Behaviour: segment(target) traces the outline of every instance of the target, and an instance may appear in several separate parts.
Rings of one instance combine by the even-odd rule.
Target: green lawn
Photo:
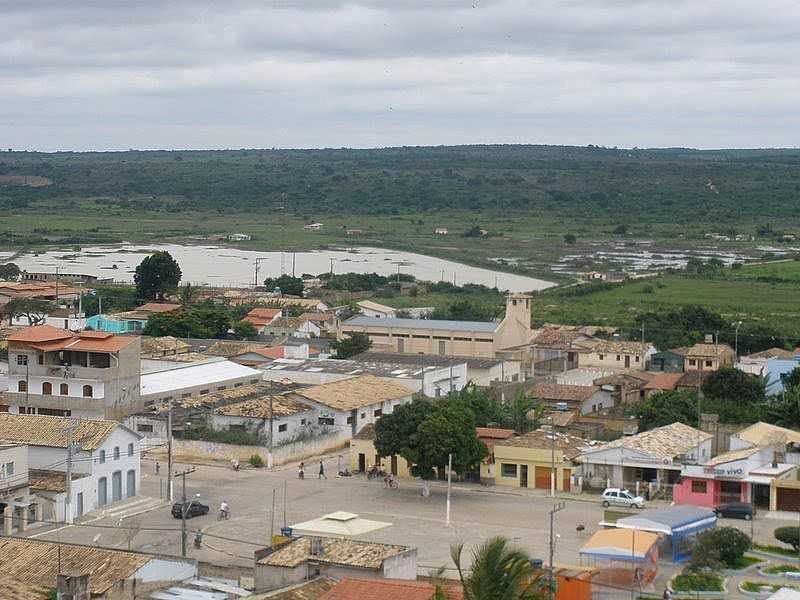
[[[776,554],[792,558],[800,558],[800,553],[799,553],[791,548],[783,547],[785,546],[768,545],[764,545],[754,544],[752,549],[769,553]]]
[[[800,565],[784,564],[780,564],[776,565],[772,565],[766,568],[762,569],[763,572],[771,574],[780,574],[790,572],[795,573],[800,571]]]
[[[701,591],[720,592],[724,591],[723,580],[719,575],[712,573],[681,573],[674,578],[672,582],[673,590],[677,592],[690,592]]]
[[[787,587],[791,589],[797,589],[792,586],[788,586],[784,584],[774,584],[758,581],[745,581],[741,583],[742,590],[752,593],[767,593],[765,592],[773,593],[782,588]]]
[[[728,568],[734,570],[742,570],[759,563],[765,562],[763,559],[751,556],[742,556],[736,563],[732,565],[728,565],[727,569]]]

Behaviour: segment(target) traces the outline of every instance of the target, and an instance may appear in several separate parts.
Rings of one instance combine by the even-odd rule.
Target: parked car
[[[748,503],[736,502],[732,502],[719,505],[714,508],[714,512],[718,518],[724,517],[729,518],[737,518],[747,520],[751,520],[755,515],[756,511],[754,506]]]
[[[623,506],[628,507],[643,508],[645,502],[644,498],[640,496],[636,496],[626,489],[608,488],[602,493],[602,505],[607,508],[611,505]]]
[[[186,518],[190,518],[204,515],[209,513],[210,507],[196,500],[190,500],[190,501],[174,503],[171,510],[172,516],[179,519],[182,518],[182,513],[185,509]]]

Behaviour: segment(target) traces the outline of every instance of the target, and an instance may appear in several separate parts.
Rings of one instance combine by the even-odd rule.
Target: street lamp
[[[742,324],[741,320],[734,324],[735,326],[735,362],[738,362],[738,334],[739,328]]]

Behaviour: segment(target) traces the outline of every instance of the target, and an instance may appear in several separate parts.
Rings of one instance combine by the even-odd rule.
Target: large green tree
[[[344,337],[340,340],[335,341],[331,343],[331,347],[335,352],[334,358],[339,359],[346,359],[363,352],[367,351],[371,345],[370,341],[366,333],[355,332]]]
[[[29,325],[36,325],[44,321],[49,311],[53,309],[54,305],[47,301],[42,299],[32,298],[12,298],[4,307],[5,314],[15,317],[25,317]]]
[[[434,409],[432,401],[424,398],[415,398],[411,403],[403,404],[395,408],[392,413],[384,415],[378,419],[375,425],[376,433],[375,448],[379,455],[384,456],[400,455],[409,460],[413,463],[417,456],[419,428],[424,421],[430,416]]]
[[[264,285],[268,290],[272,291],[278,288],[282,294],[297,296],[302,296],[304,289],[303,279],[298,277],[293,277],[289,275],[282,275],[276,278],[268,278],[264,280]]]
[[[468,568],[462,564],[463,544],[451,546],[451,557],[458,573],[463,590],[465,600],[540,600],[545,597],[546,583],[532,565],[532,558],[523,551],[512,547],[505,538],[495,537],[474,548],[472,552],[472,565]]]
[[[162,299],[166,293],[178,286],[182,276],[182,272],[177,262],[167,251],[158,251],[145,257],[135,270],[134,279],[138,295],[142,298],[149,300]]]
[[[221,339],[227,337],[228,331],[232,326],[232,312],[226,307],[210,302],[206,302],[175,312],[156,314],[150,316],[143,331],[143,335],[154,336],[165,336]]]
[[[763,408],[763,419],[770,423],[784,427],[791,428],[800,428],[800,386],[794,386],[778,396],[774,396],[767,401]]]
[[[476,427],[501,427],[505,425],[507,418],[506,411],[500,401],[472,383],[470,383],[460,390],[452,393],[451,396],[465,403],[474,413]]]
[[[0,265],[0,279],[5,280],[16,280],[20,274],[20,270],[18,266],[14,263],[5,263]]]
[[[734,368],[725,367],[708,374],[703,378],[702,390],[705,396],[728,402],[752,404],[762,402],[765,398],[764,380]]]
[[[635,407],[634,414],[639,420],[639,430],[644,431],[678,422],[682,422],[692,426],[698,426],[698,399],[696,393],[685,390],[658,392]]]

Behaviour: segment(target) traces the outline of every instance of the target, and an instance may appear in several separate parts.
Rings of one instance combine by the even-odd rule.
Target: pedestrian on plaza
[[[325,474],[324,469],[324,465],[322,460],[320,460],[319,471],[318,479],[327,479],[327,477]]]
[[[157,462],[155,464],[155,474],[158,475],[159,475],[160,471],[160,464],[161,463]]]
[[[667,586],[664,591],[662,595],[662,600],[672,600],[672,592]]]
[[[304,462],[301,461],[299,465],[298,472],[298,476],[300,480],[304,479]]]

